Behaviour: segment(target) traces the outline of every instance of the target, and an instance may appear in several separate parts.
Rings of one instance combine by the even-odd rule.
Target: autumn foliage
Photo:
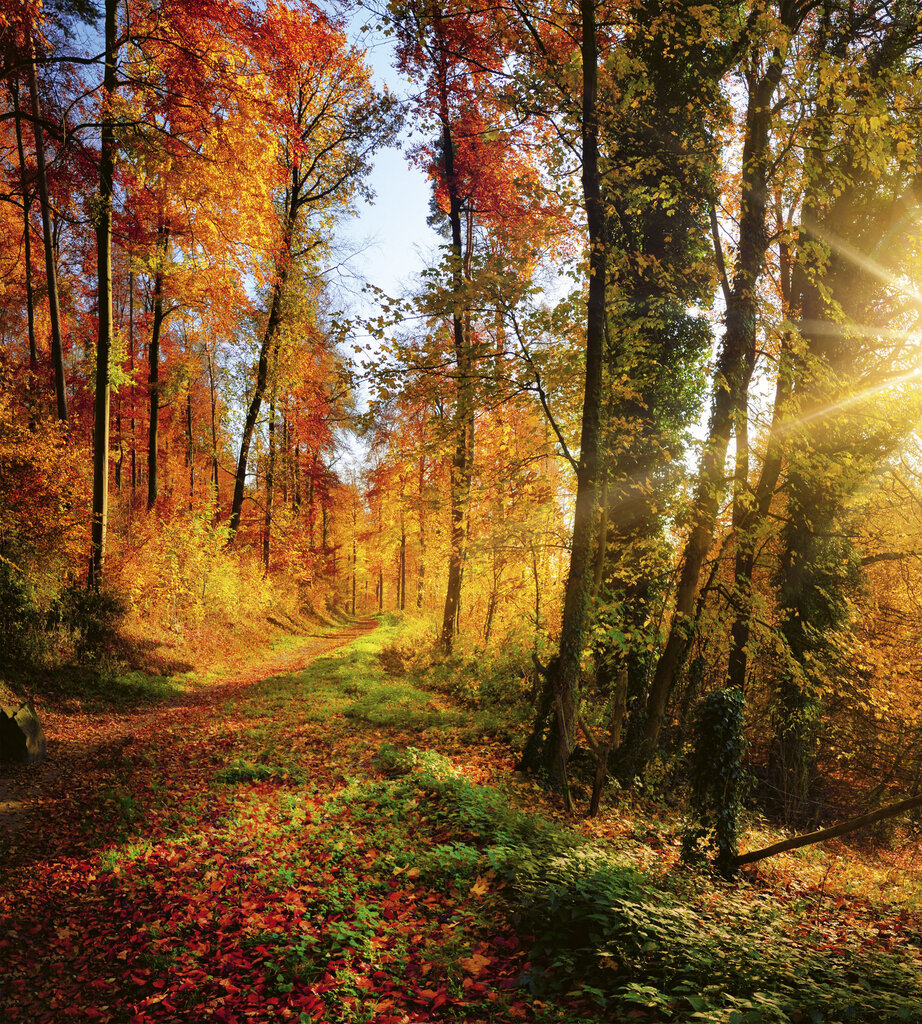
[[[730,876],[751,814],[796,830],[911,802],[922,779],[920,358],[919,331],[922,32],[915,4],[800,0],[690,5],[671,0],[474,4],[448,0],[397,0],[368,8],[370,33],[387,40],[401,94],[381,86],[354,19],[308,0],[199,0],[0,3],[0,611],[2,671],[24,699],[78,665],[103,688],[123,670],[172,679],[218,652],[339,619],[395,615],[411,632],[382,653],[382,663],[490,721],[481,732],[507,745],[503,757],[567,811],[599,816],[619,793],[657,794],[684,807],[687,858],[713,849]],[[432,232],[423,270],[395,296],[373,279],[349,296],[344,223],[372,201],[375,154],[397,144],[424,180]],[[224,836],[208,892],[235,891],[214,934],[220,956],[269,977],[274,927],[299,928],[313,910],[240,883],[253,850],[230,871],[234,839]],[[327,974],[308,979],[277,964],[279,984],[218,989],[199,970],[192,945],[176,970],[229,1020],[259,1002],[321,1019],[342,960],[328,932]],[[446,1014],[513,971],[493,967],[496,948],[522,953],[503,935],[470,948],[460,995],[413,963],[420,998]],[[593,977],[628,963],[641,1019],[696,1011],[697,990],[643,1002],[642,947],[601,968],[574,936],[570,966]],[[399,1017],[392,977],[376,977],[372,937],[359,915],[341,926],[367,940],[352,1002],[375,988],[380,1021]],[[537,937],[553,868],[517,866],[508,873]],[[181,1010],[179,990],[158,990],[156,972],[133,963],[142,993],[132,1020]],[[630,883],[608,864],[586,885],[617,902]],[[786,1020],[771,1008],[725,1004],[713,1020]],[[148,866],[164,892],[184,862],[159,847]],[[381,892],[381,916],[400,923],[399,899],[404,877]],[[436,904],[424,900],[415,919],[428,941],[440,931]],[[215,771],[229,771],[217,733],[201,749]],[[336,847],[327,835],[315,851],[335,875]],[[223,938],[228,929],[253,939],[245,956]],[[877,837],[897,841],[915,827],[902,819]],[[170,924],[205,913],[191,895]],[[431,825],[438,849],[449,841],[445,823]],[[96,872],[109,900],[120,888]]]

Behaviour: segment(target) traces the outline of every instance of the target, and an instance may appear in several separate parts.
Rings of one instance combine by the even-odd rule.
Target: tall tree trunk
[[[748,392],[755,361],[757,309],[757,283],[763,267],[767,245],[765,222],[767,204],[766,163],[769,157],[769,132],[772,116],[771,103],[782,74],[783,56],[776,51],[763,77],[750,85],[742,163],[742,185],[738,256],[726,317],[726,327],[715,379],[715,388],[707,441],[701,457],[693,507],[692,527],[684,550],[673,616],[666,644],[656,666],[647,702],[647,717],[635,772],[640,775],[654,752],[669,699],[691,643],[695,626],[693,613],[702,567],[713,542],[719,507],[726,490],[725,465],[729,442],[735,426],[741,425],[748,403]]]
[[[553,700],[541,699],[551,713],[550,728],[546,743],[539,734],[546,724],[537,720],[522,763],[524,768],[533,768],[543,747],[542,758],[569,811],[571,804],[566,769],[574,743],[578,715],[580,670],[592,583],[592,540],[598,481],[602,367],[607,285],[607,247],[599,154],[598,69],[595,0],[580,0],[582,72],[582,197],[587,220],[589,263],[586,334],[586,360],[576,498],[569,570],[566,583],[559,654],[548,668],[546,684]]]
[[[399,554],[399,565],[400,569],[399,588],[399,610],[404,612],[406,599],[406,531],[404,515],[401,511],[400,524],[401,534]]]
[[[420,455],[418,462],[419,531],[417,567],[417,591],[416,606],[418,610],[422,610],[424,604],[426,563],[426,520],[423,499],[425,476],[425,457]]]
[[[736,588],[736,608],[731,631],[727,685],[744,691],[748,664],[748,647],[752,624],[752,590],[758,532],[766,518],[781,473],[783,440],[782,431],[786,407],[792,393],[791,352],[794,336],[786,332],[782,343],[772,418],[767,448],[753,500],[736,525],[737,546],[735,555],[734,576]]]
[[[130,270],[128,275],[129,303],[129,320],[128,343],[129,364],[131,379],[129,394],[131,410],[130,424],[131,438],[131,478],[132,500],[134,499],[138,481],[137,464],[137,445],[135,407],[136,396],[134,378],[135,359],[134,336],[134,273]]]
[[[351,613],[354,617],[356,613],[356,596],[357,574],[357,515],[358,511],[355,496],[353,496],[352,521],[352,569],[351,592]]]
[[[287,275],[287,265],[273,288],[269,315],[259,352],[256,383],[246,417],[237,464],[229,527],[230,542],[233,543],[240,523],[249,455],[256,424],[268,381],[270,361],[276,342],[277,333],[281,322],[281,305],[282,293]]]
[[[282,299],[291,269],[293,238],[301,199],[300,190],[303,183],[299,178],[299,168],[296,162],[291,169],[291,178],[286,196],[283,245],[279,264],[276,268],[276,280],[273,287],[269,313],[259,352],[256,383],[247,414],[236,468],[234,492],[229,523],[229,543],[233,544],[240,523],[249,454],[253,435],[269,377],[270,361],[277,343],[277,337],[282,318]]]
[[[608,524],[609,510],[608,489],[604,474],[600,486],[600,510],[599,525],[596,549],[592,594],[594,598],[598,596],[604,574],[605,558],[608,536]]]
[[[149,510],[154,507],[158,494],[158,445],[160,396],[159,383],[160,341],[164,319],[163,290],[164,277],[163,270],[168,251],[168,228],[162,223],[158,226],[155,253],[156,265],[154,282],[152,331],[149,346],[149,411],[148,464],[148,491],[147,506]]]
[[[462,204],[454,167],[454,146],[449,117],[446,82],[443,76],[441,99],[442,150],[449,201],[449,219],[451,234],[451,274],[453,341],[455,361],[455,405],[453,425],[455,439],[450,474],[450,542],[448,579],[443,614],[441,645],[446,654],[451,652],[458,620],[463,573],[467,542],[467,515],[473,471],[473,441],[474,399],[470,339],[465,328],[466,312],[463,302],[465,271],[465,254],[462,241]]]
[[[116,403],[116,433],[117,455],[115,462],[115,485],[117,493],[120,494],[122,487],[122,469],[124,453],[121,407],[121,396],[117,394]]]
[[[115,122],[111,107],[116,87],[116,54],[117,0],[105,0],[105,66],[103,84],[98,201],[96,205],[97,276],[98,298],[98,328],[94,417],[94,442],[93,503],[91,533],[91,555],[88,582],[90,587],[98,590],[104,575],[108,504],[108,459],[109,437],[110,359],[113,332],[112,315],[112,204],[116,147]]]
[[[216,511],[220,503],[218,448],[216,402],[216,385],[210,348],[206,344],[206,354],[209,379],[210,403],[210,421],[212,444],[212,461],[213,489]]]
[[[35,59],[35,52],[30,30],[30,59],[27,65],[35,142],[37,181],[42,222],[50,323],[52,339],[51,345],[58,418],[63,421],[68,420],[68,414],[59,303],[51,209],[47,180],[47,175]],[[101,189],[104,169],[100,166]],[[111,82],[114,89],[114,67]],[[107,76],[109,69],[107,56],[106,71]],[[111,209],[108,215],[111,220]]]
[[[275,447],[275,405],[274,393],[269,402],[267,463],[265,479],[266,492],[263,545],[263,560],[264,568],[268,571],[270,560],[271,536],[276,452]]]
[[[13,73],[7,82],[12,101],[23,204],[23,218],[24,266],[27,302],[27,317],[29,348],[30,371],[34,378],[38,370],[38,358],[35,331],[35,308],[32,275],[31,232],[31,211],[32,197],[27,175],[22,130],[18,77]]]
[[[282,504],[287,506],[289,498],[291,465],[289,423],[286,407],[282,414],[281,425],[281,448],[282,458],[281,491]]]
[[[195,468],[194,461],[194,453],[193,418],[191,388],[187,392],[186,415],[186,423],[188,447],[189,481],[189,491],[190,509],[194,501]]]
[[[315,479],[317,468],[317,456],[315,451],[312,456],[312,465],[307,484],[308,488],[308,516],[309,538],[309,549],[312,553],[316,550],[315,529],[316,518],[315,501]]]

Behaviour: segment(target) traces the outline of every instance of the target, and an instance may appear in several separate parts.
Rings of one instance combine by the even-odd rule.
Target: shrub
[[[718,870],[727,877],[732,876],[737,849],[744,774],[742,761],[745,745],[742,731],[743,725],[744,699],[741,691],[733,687],[710,693],[697,704],[693,720],[693,747],[688,762],[688,774],[691,785],[690,809],[692,818],[683,835],[683,859],[688,862],[700,859],[713,849]]]
[[[32,659],[40,652],[43,646],[43,639],[40,632],[40,616],[30,584],[26,577],[6,560],[0,557],[0,633],[4,640],[0,653],[0,659],[8,663]]]
[[[98,591],[72,585],[63,590],[56,603],[57,616],[61,624],[70,634],[76,658],[80,662],[96,661],[105,654],[120,622],[127,612],[127,602],[118,594],[104,590]]]

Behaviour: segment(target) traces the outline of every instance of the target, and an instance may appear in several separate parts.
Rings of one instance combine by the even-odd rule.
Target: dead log
[[[787,839],[764,848],[739,855],[734,859],[733,866],[737,867],[762,860],[780,853],[814,844],[852,832],[881,820],[893,817],[918,807],[922,807],[922,795],[918,795],[853,818],[834,826]]]

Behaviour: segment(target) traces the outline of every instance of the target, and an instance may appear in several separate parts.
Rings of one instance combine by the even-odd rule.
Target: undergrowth
[[[493,737],[480,702],[460,702],[420,684],[417,671],[385,653],[406,644],[409,625],[394,620],[302,670],[267,678],[206,711],[151,712],[150,730],[72,778],[54,809],[56,828],[22,847],[25,860],[0,865],[13,885],[0,899],[0,945],[7,959],[0,985],[0,1020],[57,1024],[62,1006],[80,1018],[171,1022],[188,1019],[323,1020],[346,1024],[397,1024],[423,1021],[560,1024],[624,1021],[729,1024],[874,1024],[922,1020],[922,987],[918,975],[922,927],[915,913],[849,905],[849,898],[806,886],[785,889],[762,880],[724,882],[707,873],[666,866],[645,870],[638,855],[658,839],[655,820],[619,847],[523,803],[525,784],[506,785],[512,754]],[[36,844],[54,845],[39,861]],[[65,977],[59,965],[79,964]],[[486,773],[497,785],[476,784]],[[17,933],[5,946],[4,927]]]
[[[507,883],[503,893],[519,932],[529,937],[534,962],[521,981],[534,996],[573,995],[606,1012],[644,1008],[658,1019],[757,1024],[922,1021],[922,981],[907,950],[877,951],[863,934],[845,935],[839,947],[831,947],[820,929],[790,915],[784,906],[745,884],[721,885],[701,874],[657,875],[641,872],[586,836],[513,807],[501,792],[469,784],[444,758],[411,747],[401,753],[386,745],[379,756],[382,766],[402,777],[349,797],[354,804],[378,806],[384,795],[395,804],[420,802],[432,827],[447,826],[465,855],[459,862],[465,876],[487,868]],[[918,958],[920,935],[911,938]]]

